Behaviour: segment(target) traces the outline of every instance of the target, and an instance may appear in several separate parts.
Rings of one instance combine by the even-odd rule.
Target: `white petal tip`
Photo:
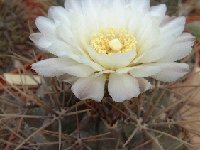
[[[90,99],[97,101],[101,101],[103,99],[104,93],[104,89],[106,78],[106,77],[102,75],[103,76],[93,77],[81,78],[74,83],[71,89],[75,96],[81,100],[85,100]]]

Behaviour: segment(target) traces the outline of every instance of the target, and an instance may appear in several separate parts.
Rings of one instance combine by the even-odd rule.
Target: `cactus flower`
[[[151,88],[151,83],[147,80],[150,78],[165,82],[171,82],[175,81],[190,71],[188,64],[176,62],[185,57],[191,52],[194,41],[194,37],[189,33],[184,33],[185,17],[181,16],[177,17],[171,17],[166,15],[166,4],[161,4],[157,6],[150,6],[150,0],[65,0],[65,7],[57,6],[50,7],[47,17],[39,16],[35,22],[39,32],[30,34],[30,38],[39,49],[54,54],[56,58],[51,58],[34,63],[31,67],[40,75],[50,77],[60,76],[64,75],[68,77],[64,81],[72,83],[72,91],[80,100],[90,99],[101,101],[104,96],[105,86],[113,100],[117,102],[121,102],[136,97],[141,93]]]

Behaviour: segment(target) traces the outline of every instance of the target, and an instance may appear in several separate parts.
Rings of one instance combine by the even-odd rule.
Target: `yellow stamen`
[[[137,42],[134,36],[129,33],[126,29],[112,28],[105,28],[101,29],[91,37],[90,45],[99,53],[107,54],[118,53],[125,53],[131,50],[136,50]]]

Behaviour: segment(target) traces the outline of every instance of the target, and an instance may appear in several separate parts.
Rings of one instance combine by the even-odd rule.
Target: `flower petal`
[[[40,16],[36,18],[35,23],[40,32],[46,36],[49,36],[47,37],[51,38],[53,34],[55,37],[55,23],[54,25],[53,21],[46,17]]]
[[[75,42],[75,41],[68,39],[73,39],[75,38],[71,38],[72,33],[67,29],[70,27],[66,27],[69,24],[66,24],[64,20],[66,20],[67,19],[62,19],[63,23],[65,24],[65,27],[66,28],[61,28],[62,26],[62,24],[56,25],[55,24],[51,19],[44,17],[38,17],[35,22],[36,22],[36,26],[37,26],[41,33],[42,34],[36,33],[37,34],[34,33],[30,35],[30,38],[36,45],[37,46],[43,50],[47,51],[57,56],[69,56],[80,53],[80,52],[77,47],[73,46],[78,44],[76,43]],[[56,16],[60,16],[58,19],[64,18],[61,16],[61,12],[59,12],[61,8],[59,7],[57,8],[53,7],[49,10],[50,16],[50,17],[55,18]],[[63,38],[67,40],[63,40],[62,37],[59,37],[60,29],[63,29],[62,32],[63,35],[68,35]]]
[[[82,63],[91,67],[97,71],[102,71],[106,69],[100,65],[89,58],[84,56],[80,56],[80,59],[81,63]]]
[[[131,3],[133,7],[133,9],[136,9],[140,11],[148,11],[150,8],[150,0],[132,0]]]
[[[148,77],[154,75],[160,71],[160,69],[159,65],[143,65],[139,66],[133,67],[131,71],[129,72],[132,76],[137,77]]]
[[[181,59],[185,57],[190,53],[193,48],[191,47],[193,46],[195,41],[195,37],[193,36],[189,33],[183,33],[175,42],[170,49],[169,49],[167,54],[165,54],[165,56],[159,60],[157,61],[162,62],[173,62]]]
[[[68,56],[70,58],[75,59],[75,60],[80,62],[78,55],[75,54],[77,54],[77,50],[73,47],[69,45],[64,42],[57,39],[49,39],[49,38],[44,36],[43,34],[39,33],[32,33],[30,36],[30,38],[34,43],[36,46],[42,50],[46,51],[57,56],[61,56],[60,57],[64,56]]]
[[[153,76],[152,77],[157,80],[165,82],[172,82],[177,80],[181,77],[182,77],[188,73],[189,71],[189,65],[184,63],[167,63],[169,64],[165,64],[162,68],[162,71],[157,74]]]
[[[129,73],[134,77],[149,77],[151,76],[158,80],[168,82],[174,81],[183,76],[187,73],[189,69],[187,64],[181,63],[152,63],[150,64],[140,65],[132,67],[129,67],[117,70],[118,73]]]
[[[93,60],[97,62],[104,67],[108,69],[109,67],[109,69],[113,69],[117,68],[124,67],[130,64],[130,63],[135,57],[136,56],[136,52],[133,50],[126,53],[116,53],[108,55],[109,54],[101,54],[97,53],[94,49],[90,48],[88,48],[89,55],[90,55]]]
[[[122,102],[122,101],[131,99],[133,97],[137,97],[140,93],[139,85],[137,79],[129,75],[125,74],[111,74],[109,78],[108,89],[110,95],[113,99],[114,101],[118,102]]]
[[[103,99],[104,93],[104,88],[106,80],[106,76],[102,75],[101,76],[89,77],[85,78],[81,78],[74,83],[72,87],[72,91],[75,95],[78,98],[82,100],[91,99],[98,101],[101,101]]]
[[[61,24],[57,26],[56,31],[57,32],[57,36],[60,40],[73,47],[73,48],[77,48],[75,50],[80,46],[76,44],[79,44],[74,40],[76,39],[74,35],[71,30],[72,29],[65,26],[67,25],[63,24]]]
[[[181,17],[177,17],[169,21],[164,24],[161,25],[160,31],[162,36],[161,37],[161,41],[162,43],[160,44],[168,45],[174,42],[174,40],[178,38],[182,33],[184,30],[186,19],[184,16],[179,16]]]
[[[51,46],[52,43],[48,40],[40,33],[33,33],[29,36],[30,38],[38,48],[43,49],[43,50],[49,48],[47,47]]]
[[[76,12],[79,12],[81,9],[81,1],[79,0],[65,0],[65,7],[68,11],[73,10]]]
[[[159,24],[156,22],[154,20],[150,14],[137,13],[134,17],[133,16],[130,20],[128,24],[128,30],[133,33],[137,40],[138,54],[140,55],[144,52],[148,51],[150,49],[154,46],[158,44],[157,43],[160,37],[159,38],[160,34]],[[147,23],[148,21],[148,25]]]
[[[152,47],[151,49],[147,49],[144,51],[142,51],[142,55],[133,62],[137,63],[149,63],[154,62],[160,59],[165,56],[168,52],[168,50],[172,45],[175,40],[181,35],[184,29],[185,21],[185,17],[178,17],[162,25],[160,29],[160,37],[158,42],[157,40],[157,43],[156,47]]]
[[[33,64],[32,67],[39,75],[44,75],[42,76],[50,77],[59,76],[67,73],[68,74],[79,77],[86,77],[90,75],[95,72],[95,70],[88,66],[81,64],[78,63],[71,59],[67,58],[51,58],[49,59],[43,60]]]
[[[116,71],[119,73],[127,73],[129,72],[132,76],[137,77],[148,77],[156,74],[160,72],[161,70],[162,64],[152,63],[150,64],[138,65],[138,66],[123,68]]]
[[[149,82],[143,78],[137,78],[139,84],[140,92],[142,93],[150,89],[151,87],[151,86],[150,82]]]
[[[70,21],[68,17],[68,12],[63,7],[59,6],[51,6],[48,11],[48,17],[52,19],[56,24],[61,22],[65,24],[65,26],[69,26],[70,25]]]
[[[158,23],[159,25],[161,23],[165,16],[167,10],[167,6],[165,4],[161,4],[157,6],[153,6],[150,8],[150,12],[151,16],[155,17],[154,18]]]
[[[160,17],[164,17],[167,10],[167,8],[165,4],[161,4],[157,6],[152,6],[150,9],[150,14],[153,16]]]

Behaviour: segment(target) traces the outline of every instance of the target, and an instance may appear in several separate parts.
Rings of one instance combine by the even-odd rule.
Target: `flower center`
[[[130,34],[126,29],[112,28],[105,28],[101,29],[96,33],[92,36],[90,43],[93,48],[99,53],[105,54],[120,53],[125,53],[131,50],[136,50],[137,41],[136,41],[135,37]]]

